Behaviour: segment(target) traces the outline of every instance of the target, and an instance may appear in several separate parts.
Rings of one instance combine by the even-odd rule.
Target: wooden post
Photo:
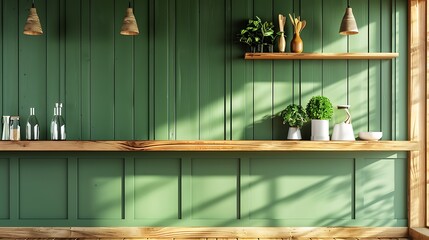
[[[426,15],[426,0],[408,0],[409,42],[409,80],[409,136],[410,140],[419,141],[419,150],[410,153],[409,170],[409,227],[415,228],[418,227],[425,227],[427,222],[426,211],[426,170],[427,128],[428,124],[426,114],[427,114],[426,105],[427,100],[426,67],[426,46],[427,42],[426,35],[427,28]]]

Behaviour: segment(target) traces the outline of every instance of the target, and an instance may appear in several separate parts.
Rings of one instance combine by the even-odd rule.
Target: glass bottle
[[[10,134],[10,140],[20,140],[20,125],[19,121],[20,117],[18,116],[11,116],[10,119],[10,126],[9,130]]]
[[[28,118],[26,126],[26,140],[39,140],[39,124],[36,116],[35,115],[35,108],[30,108],[30,115]]]
[[[56,103],[55,106],[54,110],[54,114],[53,118],[51,122],[51,140],[65,140],[66,138],[65,120],[64,119],[61,114],[62,114],[62,104],[60,103]]]
[[[10,116],[3,116],[2,119],[3,126],[2,127],[2,140],[10,140]]]

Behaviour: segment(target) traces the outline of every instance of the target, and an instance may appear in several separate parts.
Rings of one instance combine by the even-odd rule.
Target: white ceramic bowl
[[[382,137],[382,132],[359,132],[359,134],[358,135],[361,140],[372,141],[377,141],[381,139]]]

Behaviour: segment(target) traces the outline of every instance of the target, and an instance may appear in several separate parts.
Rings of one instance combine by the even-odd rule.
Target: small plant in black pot
[[[308,118],[307,114],[305,110],[301,105],[291,104],[290,103],[281,113],[281,115],[283,119],[283,124],[284,124],[288,123],[289,126],[288,135],[287,139],[294,140],[298,140],[302,139],[300,129],[308,120]]]
[[[274,31],[274,24],[271,22],[263,22],[261,28],[262,42],[264,46],[267,46],[268,50],[268,52],[273,52],[273,45],[276,37],[276,33]]]
[[[249,46],[251,52],[264,52],[264,46],[267,47],[269,52],[273,52],[273,44],[275,40],[276,36],[274,29],[274,24],[271,22],[263,22],[257,15],[255,19],[249,19],[247,24],[245,28],[241,29],[240,33],[238,34],[239,42],[243,43]]]
[[[329,140],[329,121],[333,115],[333,105],[327,97],[321,96],[315,96],[311,98],[306,107],[306,111],[308,115],[311,120],[311,140]]]
[[[256,52],[256,48],[259,44],[262,48],[262,42],[261,33],[262,23],[261,19],[257,16],[256,15],[256,19],[249,19],[248,22],[247,26],[245,28],[241,29],[240,33],[238,34],[239,42],[246,44],[250,48],[250,52]]]

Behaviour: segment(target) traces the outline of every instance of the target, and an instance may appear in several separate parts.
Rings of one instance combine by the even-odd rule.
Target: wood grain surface
[[[14,227],[6,228],[0,228],[0,238],[84,238],[89,239],[100,238],[118,238],[122,239],[127,238],[155,238],[153,239],[168,238],[192,239],[199,238],[262,238],[277,239],[282,238],[299,239],[322,238],[402,238],[408,236],[408,228],[404,227],[306,227],[81,227],[59,228],[35,227],[24,227],[18,228]]]
[[[250,60],[255,60],[259,59],[264,60],[264,59],[269,60],[281,60],[281,59],[285,60],[289,59],[291,60],[295,59],[308,60],[337,60],[341,59],[358,60],[365,60],[388,59],[392,59],[398,57],[400,53],[245,53],[245,59]]]
[[[155,141],[0,141],[0,151],[275,151],[351,151],[414,151],[418,149],[418,143],[414,141],[250,141],[221,141],[166,141],[159,140]]]

